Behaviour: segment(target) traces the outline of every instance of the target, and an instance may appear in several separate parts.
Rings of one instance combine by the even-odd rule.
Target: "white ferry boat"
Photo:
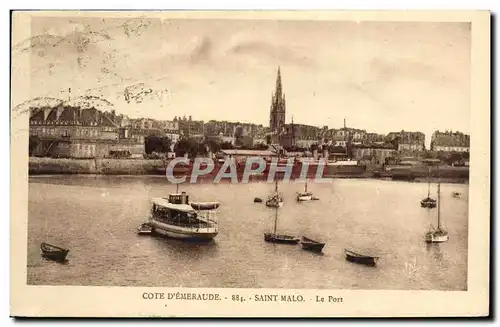
[[[151,212],[148,223],[152,228],[152,233],[180,239],[206,241],[213,239],[218,233],[218,223],[216,219],[216,214],[215,210],[209,210],[197,211],[190,205],[188,196],[185,192],[170,194],[168,198],[153,198]]]

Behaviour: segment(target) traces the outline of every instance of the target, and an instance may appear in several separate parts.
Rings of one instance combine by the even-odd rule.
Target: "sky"
[[[434,129],[469,132],[470,110],[470,67],[471,37],[468,23],[243,20],[167,19],[138,17],[134,19],[75,17],[34,17],[31,22],[31,37],[13,45],[13,56],[29,57],[30,73],[29,98],[52,98],[78,102],[81,96],[97,97],[106,101],[92,99],[104,110],[112,110],[134,117],[149,117],[159,119],[171,119],[175,116],[190,115],[196,120],[222,120],[246,122],[268,125],[271,96],[275,86],[277,67],[281,68],[282,81],[287,103],[287,121],[318,126],[341,127],[345,117],[349,127],[365,129],[369,132],[385,133],[403,130],[425,132],[427,145]]]

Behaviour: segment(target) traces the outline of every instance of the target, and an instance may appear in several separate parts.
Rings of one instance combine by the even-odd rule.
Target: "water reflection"
[[[434,260],[441,262],[443,261],[443,252],[442,252],[440,244],[434,243],[426,243],[426,249],[431,255]]]

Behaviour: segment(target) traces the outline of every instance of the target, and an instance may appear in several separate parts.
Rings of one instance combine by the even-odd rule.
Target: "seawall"
[[[125,175],[165,175],[165,162],[160,159],[61,159],[41,157],[29,157],[29,175],[82,174]],[[374,167],[362,167],[356,166],[348,167],[328,166],[325,167],[323,176],[331,178],[391,178],[395,180],[417,181],[426,180],[429,174],[428,168],[424,167],[391,167],[390,172],[384,176],[380,176],[379,170]],[[469,167],[463,167],[441,166],[440,168],[434,167],[431,168],[431,178],[438,178],[456,183],[464,183],[468,182],[469,176]],[[180,175],[190,175],[189,170]],[[206,176],[206,178],[214,178],[215,172],[210,176]],[[314,174],[310,177],[314,179]]]
[[[163,160],[137,159],[64,159],[29,157],[29,174],[33,175],[52,174],[95,174],[118,175],[153,175],[158,174],[162,176],[165,172]]]

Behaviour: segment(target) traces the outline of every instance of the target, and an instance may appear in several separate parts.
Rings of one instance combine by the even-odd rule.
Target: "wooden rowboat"
[[[142,223],[138,228],[138,234],[141,235],[148,235],[152,234],[152,231],[153,229],[151,225],[147,223]]]
[[[191,202],[190,204],[193,209],[198,210],[212,210],[217,209],[220,205],[220,203],[218,202]]]
[[[46,243],[41,243],[40,247],[42,256],[43,256],[51,260],[61,262],[66,260],[66,257],[69,252],[69,249],[62,248],[57,246]]]
[[[302,248],[305,250],[307,250],[315,252],[321,252],[325,245],[325,243],[319,242],[311,239],[304,236],[302,236],[301,241]]]
[[[344,249],[346,260],[351,262],[356,263],[372,266],[375,266],[377,261],[378,261],[379,257],[366,254],[362,254],[351,250],[345,249]]]

